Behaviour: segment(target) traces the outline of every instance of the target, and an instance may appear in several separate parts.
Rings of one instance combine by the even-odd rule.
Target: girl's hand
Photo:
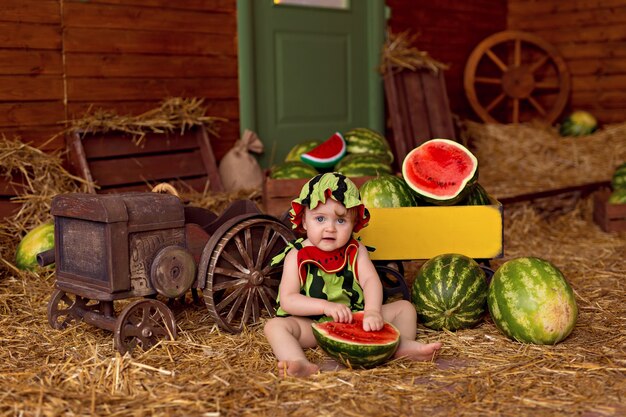
[[[352,313],[350,309],[345,305],[339,303],[327,302],[323,310],[324,315],[332,317],[335,322],[349,323],[352,322]]]
[[[364,311],[363,327],[364,331],[377,331],[383,328],[384,324],[383,318],[380,312],[376,311]]]

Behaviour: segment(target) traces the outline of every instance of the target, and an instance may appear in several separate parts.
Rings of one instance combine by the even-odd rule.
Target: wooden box
[[[175,133],[148,133],[138,146],[131,136],[121,131],[79,134],[75,133],[68,138],[70,161],[80,177],[96,184],[98,188],[92,187],[89,191],[103,193],[137,191],[149,191],[155,185],[162,182],[171,183],[180,192],[191,188],[201,192],[206,188],[217,192],[223,189],[216,162],[209,140],[208,133],[204,127],[194,127],[183,134]]]
[[[262,200],[264,213],[279,217],[291,208],[290,204],[292,200],[298,197],[303,186],[307,183],[308,179],[272,179],[266,174],[263,186],[263,191]],[[355,184],[358,187],[373,177],[354,177],[350,178]]]
[[[443,138],[455,140],[455,132],[446,89],[443,71],[433,72],[427,69],[394,71],[389,69],[384,77],[384,86],[390,121],[393,132],[393,143],[396,159],[400,163],[410,151],[424,142],[433,138]]]
[[[14,175],[8,178],[2,175],[0,178],[0,219],[14,215],[21,208],[21,204],[11,201],[11,199],[24,192],[24,187],[22,182],[23,178],[19,175]]]
[[[375,251],[369,254],[373,260],[401,260],[428,259],[440,254],[449,253],[459,253],[477,259],[489,259],[503,256],[503,208],[499,201],[492,200],[492,205],[474,206],[430,206],[399,208],[370,208],[371,219],[369,225],[357,234],[365,245],[375,247]]]
[[[626,204],[609,204],[608,201],[610,194],[610,190],[604,190],[594,194],[594,201],[593,216],[594,220],[604,232],[617,232],[626,231]]]

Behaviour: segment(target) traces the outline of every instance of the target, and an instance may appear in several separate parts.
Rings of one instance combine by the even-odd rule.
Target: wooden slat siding
[[[0,13],[0,21],[53,24],[59,24],[61,20],[60,15],[59,0],[2,0],[2,13]]]
[[[0,101],[17,102],[39,100],[60,100],[63,96],[63,82],[61,77],[57,76],[39,76],[35,77],[29,76],[0,76]]]
[[[237,60],[235,56],[178,56],[174,57],[168,56],[137,54],[105,54],[83,53],[68,53],[66,56],[67,76],[72,77],[139,77],[186,78],[215,77],[223,77],[232,78],[237,72]],[[0,62],[0,71],[3,69]]]
[[[91,3],[88,8],[83,4],[70,2],[64,6],[64,24],[71,27],[118,29],[126,30],[141,22],[141,30],[169,31],[174,32],[189,32],[189,28],[193,28],[194,32],[198,33],[231,34],[236,31],[236,15],[228,13],[204,12],[195,10],[191,11],[160,8],[150,8],[128,5],[102,5]]]
[[[65,148],[65,138],[63,135],[59,135],[60,130],[63,129],[62,125],[41,125],[10,127],[0,127],[0,134],[11,140],[19,138],[23,143],[27,143],[31,146],[39,148],[44,151],[50,151],[61,150]]]
[[[146,31],[123,29],[78,28],[68,27],[64,32],[64,47],[67,52],[134,53],[170,55],[236,55],[236,45],[234,35],[180,32],[160,31]]]
[[[385,0],[392,11],[389,22],[392,32],[398,33],[408,30],[419,35],[416,41],[416,47],[427,52],[434,58],[451,66],[444,73],[451,111],[463,118],[475,117],[467,101],[463,84],[463,75],[467,58],[478,43],[491,34],[506,29],[506,0],[477,0],[469,2],[461,0],[416,1],[394,0]]]
[[[207,11],[226,12],[235,12],[236,8],[236,2],[232,0],[180,0],[176,1],[168,0],[90,0],[90,3],[99,4],[108,4],[127,5],[149,7],[174,9],[187,10]],[[79,2],[85,2],[85,0],[65,0],[66,3]]]
[[[9,217],[17,213],[21,206],[20,204],[17,204],[9,200],[4,198],[0,198],[0,219],[5,219],[3,218]]]
[[[572,77],[572,91],[567,110],[584,109],[593,113],[601,123],[612,123],[623,122],[626,109],[626,43],[626,0],[577,0],[565,2],[554,0],[533,1],[527,0],[509,0],[509,11],[508,24],[511,29],[528,31],[536,34],[555,46],[563,56],[570,70]]]
[[[67,80],[68,97],[75,101],[91,102],[93,100],[129,100],[152,99],[157,100],[167,97],[204,97],[210,99],[226,99],[231,98],[238,93],[238,83],[236,79],[217,78],[177,79],[152,79],[118,78],[95,79],[89,78],[72,78]],[[2,86],[0,78],[0,96],[2,93]]]
[[[182,178],[190,176],[198,176],[207,175],[201,160],[200,150],[196,150],[191,152],[157,155],[138,158],[132,157],[103,161],[98,160],[89,162],[89,166],[94,180],[99,186],[109,186],[129,184],[157,180],[165,178]]]
[[[121,156],[134,157],[149,154],[190,150],[197,149],[199,145],[194,141],[184,140],[180,140],[180,137],[173,137],[169,140],[163,140],[163,135],[159,134],[149,133],[143,139],[139,145],[133,142],[132,137],[126,136],[86,135],[82,141],[84,149],[90,160],[102,158],[117,157]]]
[[[36,126],[44,124],[54,125],[59,121],[64,119],[65,115],[65,109],[63,103],[59,101],[57,102],[24,102],[0,103],[0,129],[3,130],[8,127],[15,127]]]
[[[62,74],[62,58],[59,51],[0,49],[0,75],[58,75]]]
[[[0,46],[3,48],[25,48],[55,50],[61,50],[61,29],[59,26],[24,23],[0,22]]]

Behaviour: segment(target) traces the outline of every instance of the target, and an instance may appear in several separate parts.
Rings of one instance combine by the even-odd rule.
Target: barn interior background
[[[579,325],[568,341],[553,347],[526,346],[504,339],[489,320],[475,329],[454,333],[438,333],[420,329],[420,339],[442,341],[445,346],[438,363],[415,364],[398,361],[374,370],[328,372],[308,381],[280,380],[274,374],[274,361],[258,325],[237,336],[221,333],[202,308],[178,310],[179,340],[137,358],[116,356],[109,333],[82,324],[61,332],[51,330],[46,320],[46,304],[55,281],[51,272],[21,273],[9,266],[16,234],[45,217],[45,213],[28,213],[17,226],[7,224],[22,206],[11,200],[22,191],[20,174],[0,176],[0,216],[6,217],[2,234],[4,245],[0,299],[2,351],[0,412],[4,415],[327,415],[417,415],[427,412],[440,415],[555,415],[614,416],[626,414],[626,352],[625,309],[626,241],[623,233],[605,233],[592,221],[592,199],[586,189],[516,203],[509,192],[516,187],[524,194],[542,190],[514,175],[506,176],[505,156],[529,161],[555,137],[541,128],[482,124],[467,102],[462,77],[467,58],[480,40],[508,28],[535,33],[558,49],[571,73],[571,92],[565,112],[580,108],[593,113],[604,128],[594,136],[569,142],[590,183],[608,182],[610,169],[625,156],[626,66],[626,0],[587,1],[529,0],[418,1],[386,0],[391,12],[389,27],[394,34],[408,30],[419,34],[416,45],[450,67],[444,73],[450,109],[460,120],[470,120],[469,129],[489,160],[484,174],[497,197],[512,198],[505,208],[505,259],[536,254],[554,261],[563,271],[576,291],[580,309]],[[239,137],[236,0],[3,0],[0,22],[0,132],[6,140],[18,140],[44,152],[18,154],[13,148],[3,155],[2,167],[15,166],[10,156],[27,155],[36,172],[27,188],[49,199],[56,188],[67,191],[66,157],[47,159],[65,150],[69,136],[57,134],[87,111],[99,108],[135,116],[158,107],[168,97],[202,98],[206,114],[219,119],[219,136],[210,136],[211,151],[218,162]],[[579,176],[581,171],[562,150],[548,147],[545,158],[565,158],[563,176]],[[507,136],[517,140],[510,155],[499,154],[489,146]],[[323,353],[314,350],[311,357],[323,362]],[[210,203],[223,206],[224,200],[214,196]],[[579,178],[570,185],[585,185]]]

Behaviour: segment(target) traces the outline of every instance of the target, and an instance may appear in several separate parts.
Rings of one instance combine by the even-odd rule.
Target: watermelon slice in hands
[[[337,132],[328,139],[308,152],[301,155],[300,159],[304,162],[316,168],[332,168],[346,153],[346,143],[341,133]]]

